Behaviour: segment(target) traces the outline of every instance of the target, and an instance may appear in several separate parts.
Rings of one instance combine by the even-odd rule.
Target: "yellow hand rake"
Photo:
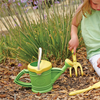
[[[74,67],[75,71],[76,78],[78,76],[77,73],[77,69],[79,66],[81,70],[81,74],[83,77],[83,70],[81,65],[78,61],[77,63],[76,56],[76,54],[74,55],[73,49],[71,52],[72,52],[72,56],[73,62],[71,60],[67,59],[64,61],[69,65],[70,69],[69,67],[70,77],[72,77],[72,71],[71,73],[72,67]]]

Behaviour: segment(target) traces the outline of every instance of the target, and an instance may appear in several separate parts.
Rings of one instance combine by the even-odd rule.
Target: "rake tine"
[[[83,75],[83,71],[82,67],[80,63],[78,63],[79,68],[80,66],[81,72],[82,77]]]
[[[72,71],[71,73],[72,67],[69,68],[70,76],[71,78],[72,76]]]
[[[72,66],[74,67],[76,78],[78,76],[77,71],[77,65]]]

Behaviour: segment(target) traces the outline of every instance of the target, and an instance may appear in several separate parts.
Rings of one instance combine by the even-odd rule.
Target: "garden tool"
[[[68,66],[73,66],[71,67],[69,68],[70,76],[71,78],[72,76],[72,71],[71,73],[72,67],[74,67],[75,71],[76,78],[78,76],[77,73],[77,69],[79,66],[81,70],[81,74],[83,77],[83,70],[81,65],[78,61],[77,63],[76,57],[76,53],[75,55],[72,49],[71,53],[72,51],[72,55],[73,63],[71,60],[67,59],[65,61],[68,65],[66,66],[70,65]]]
[[[96,83],[94,85],[90,86],[89,87],[85,89],[79,90],[72,92],[69,93],[70,96],[74,95],[88,91],[92,89],[96,89],[100,87],[100,82]]]
[[[39,48],[38,61],[39,62],[33,62],[29,64],[28,65],[28,69],[23,69],[16,77],[14,81],[15,83],[20,85],[24,87],[31,87],[33,92],[38,93],[44,93],[49,92],[52,88],[52,86],[56,80],[60,77],[61,74],[65,72],[65,71],[68,67],[72,67],[70,66],[66,63],[66,62],[65,60],[65,65],[61,68],[53,67],[52,69],[52,65],[51,62],[45,60],[41,60],[42,50],[42,48]],[[19,80],[22,75],[26,73],[27,73],[31,76],[30,77],[31,82],[30,83],[26,83]]]

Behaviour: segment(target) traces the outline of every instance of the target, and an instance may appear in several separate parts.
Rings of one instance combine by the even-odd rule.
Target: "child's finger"
[[[72,47],[69,47],[70,52],[72,49]]]

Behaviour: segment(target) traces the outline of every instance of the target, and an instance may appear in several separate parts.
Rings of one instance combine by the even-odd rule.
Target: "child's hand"
[[[74,38],[73,36],[69,42],[69,50],[72,51],[70,50],[74,49],[74,55],[76,52],[76,48],[78,47],[79,43],[78,37],[76,36],[74,36]]]
[[[97,67],[99,67],[100,69],[100,57],[97,61]]]

